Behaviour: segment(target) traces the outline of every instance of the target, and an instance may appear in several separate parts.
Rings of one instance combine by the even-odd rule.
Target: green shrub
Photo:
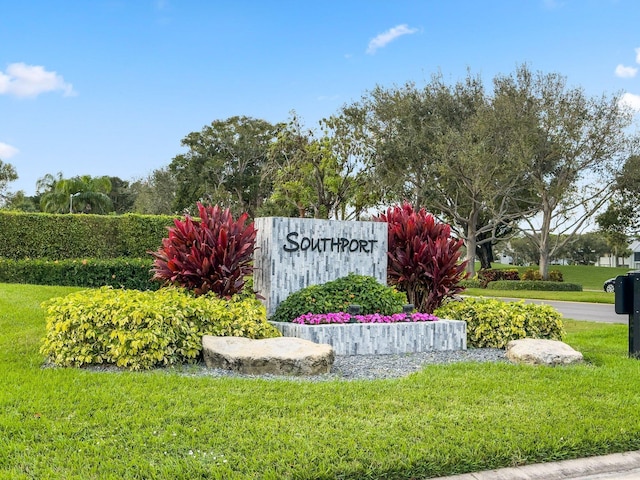
[[[148,250],[155,250],[160,245],[175,217],[131,214],[119,215],[65,214],[31,213],[0,211],[0,230],[2,237],[0,244],[0,258],[15,259],[38,258],[56,260],[80,258],[112,258],[129,257],[140,258],[146,256]]]
[[[459,320],[467,321],[467,346],[477,348],[489,347],[494,348],[505,348],[509,341],[525,337],[561,340],[565,334],[560,313],[551,306],[520,302],[506,302],[495,299],[479,298],[467,298],[458,302],[450,302],[438,309],[435,313],[438,317]]]
[[[497,281],[489,283],[487,287],[488,289],[499,290],[521,290],[544,291],[582,291],[582,285],[570,283],[559,282],[555,281],[529,280],[527,281]]]
[[[407,304],[407,298],[405,293],[378,283],[375,278],[361,275],[350,274],[345,277],[319,285],[312,285],[291,294],[280,304],[270,320],[287,322],[307,313],[321,314],[325,313],[346,312],[349,305],[354,304],[360,305],[362,314],[380,313],[384,315],[390,315],[401,312],[403,305]]]
[[[521,280],[538,281],[542,281],[542,277],[538,269],[526,269],[521,275]],[[563,275],[561,271],[557,270],[552,270],[548,272],[548,281],[555,282],[563,282]]]
[[[461,280],[460,285],[466,289],[469,288],[484,288],[482,285],[481,281],[477,279],[469,279],[465,280]]]
[[[279,336],[279,332],[267,322],[265,307],[256,299],[238,299],[224,300],[211,295],[204,295],[196,298],[184,290],[167,288],[155,292],[104,288],[94,290],[87,290],[52,299],[42,304],[46,311],[46,336],[40,351],[55,365],[80,367],[86,365],[107,363],[134,370],[144,369],[195,361],[201,353],[201,337],[205,335],[228,336],[243,336],[251,338],[263,338]]]
[[[99,259],[47,260],[40,259],[30,260],[20,260],[0,259],[0,282],[9,283],[20,283],[46,285],[92,287],[110,286],[142,290],[157,290],[160,286],[159,282],[152,281],[150,270],[152,266],[152,260],[148,258],[141,259],[129,258],[122,258],[118,259]]]
[[[557,270],[553,270],[549,271],[549,281],[559,282],[563,282],[563,275],[561,271]]]
[[[541,281],[542,277],[538,269],[528,269],[521,273],[520,278],[521,280],[526,281]]]
[[[258,298],[265,299],[261,296],[258,296],[254,286],[254,278],[251,274],[251,276],[246,276],[244,280],[244,285],[241,291],[235,297],[242,298]]]

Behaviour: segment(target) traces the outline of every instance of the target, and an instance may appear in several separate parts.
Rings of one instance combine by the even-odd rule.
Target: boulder
[[[231,370],[246,374],[303,375],[313,375],[329,373],[335,358],[333,348],[327,344],[319,344],[303,339],[292,337],[280,337],[256,340],[242,337],[229,337],[203,336],[202,340],[204,360],[208,368],[218,368]]]
[[[520,363],[536,365],[547,365],[552,366],[579,363],[583,361],[583,355],[568,345],[560,341],[541,339],[525,338],[523,339],[513,340],[508,343],[506,349],[506,358],[514,363]]]

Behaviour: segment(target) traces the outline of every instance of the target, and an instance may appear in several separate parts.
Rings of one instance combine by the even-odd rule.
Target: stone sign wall
[[[256,249],[254,256],[254,288],[263,296],[269,318],[277,307],[288,295],[309,285],[320,284],[354,273],[373,277],[386,286],[387,262],[387,224],[382,222],[343,221],[296,218],[274,217],[255,218],[254,225],[257,230]]]

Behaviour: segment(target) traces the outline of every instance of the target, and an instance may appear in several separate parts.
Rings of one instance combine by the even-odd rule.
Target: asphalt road
[[[615,313],[613,304],[604,304],[560,301],[538,300],[528,299],[524,301],[528,303],[544,304],[552,306],[558,310],[562,314],[564,318],[579,320],[591,321],[609,323],[616,323],[627,324],[629,319],[627,315],[620,315]],[[519,299],[504,299],[516,301]]]

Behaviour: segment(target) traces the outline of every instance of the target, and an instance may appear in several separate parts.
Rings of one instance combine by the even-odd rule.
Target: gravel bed
[[[314,382],[331,380],[386,379],[403,377],[418,371],[426,365],[437,364],[447,364],[459,362],[506,362],[505,351],[500,349],[486,348],[471,348],[464,351],[437,351],[403,354],[381,355],[336,355],[330,374],[310,376],[281,376],[268,374],[262,375],[249,375],[223,369],[209,369],[202,362],[191,365],[181,365],[173,367],[153,370],[188,376],[227,377],[273,379],[287,379],[299,381],[310,381]],[[93,365],[82,368],[90,371],[101,372],[123,372],[124,370],[112,365]],[[44,364],[44,368],[57,368],[50,364]]]
[[[404,354],[382,355],[336,355],[330,374],[300,377],[296,376],[287,377],[272,375],[248,375],[221,369],[209,369],[203,364],[183,367],[179,367],[182,374],[197,376],[259,378],[290,379],[300,381],[311,381],[372,379],[386,379],[403,377],[418,371],[426,365],[435,364],[448,364],[458,362],[506,362],[505,351],[500,349],[484,348],[480,348],[463,351],[436,351]]]

